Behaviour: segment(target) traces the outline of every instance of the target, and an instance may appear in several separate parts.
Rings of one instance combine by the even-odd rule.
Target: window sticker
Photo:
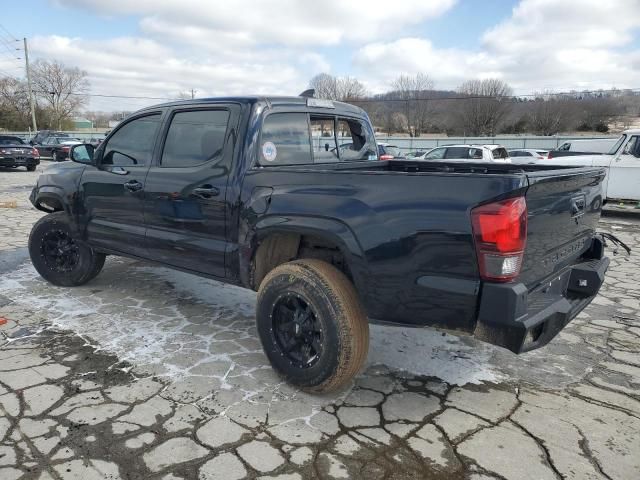
[[[269,141],[265,142],[262,146],[262,151],[263,157],[266,161],[271,162],[275,161],[275,160],[277,156],[277,149],[274,143]]]

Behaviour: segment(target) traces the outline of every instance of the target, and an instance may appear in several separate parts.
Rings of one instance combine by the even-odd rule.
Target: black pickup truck
[[[311,391],[327,391],[341,387],[361,369],[368,351],[369,320],[416,327],[431,326],[468,334],[518,353],[544,346],[597,295],[609,262],[604,255],[604,239],[595,232],[601,209],[604,169],[525,165],[454,163],[401,160],[381,161],[367,113],[353,105],[301,97],[235,97],[177,102],[143,109],[119,125],[96,150],[90,144],[73,146],[70,162],[51,166],[41,175],[30,197],[34,207],[49,213],[34,225],[28,242],[33,265],[45,279],[57,285],[72,286],[88,282],[100,272],[107,254],[139,258],[258,291],[256,319],[259,336],[271,364],[291,383]]]

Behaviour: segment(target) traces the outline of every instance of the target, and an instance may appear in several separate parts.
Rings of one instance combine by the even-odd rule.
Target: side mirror
[[[95,147],[90,144],[79,144],[71,147],[70,153],[70,159],[73,161],[78,163],[92,165],[93,163]]]

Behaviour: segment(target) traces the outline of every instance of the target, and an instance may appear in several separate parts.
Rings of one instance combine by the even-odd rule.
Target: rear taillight
[[[552,159],[553,157],[553,153],[550,151],[546,158],[548,159]]]
[[[379,156],[379,160],[383,161],[386,160],[391,160],[395,157],[392,155],[388,154],[384,154]]]
[[[70,147],[68,146],[64,146],[60,149],[64,152],[68,152],[70,151]]]
[[[32,152],[33,157],[37,158],[41,157],[40,156],[38,149],[34,148],[33,147]]]
[[[524,197],[519,197],[476,207],[471,212],[472,225],[481,278],[488,281],[505,282],[513,280],[520,272],[525,247],[527,232],[527,209]]]

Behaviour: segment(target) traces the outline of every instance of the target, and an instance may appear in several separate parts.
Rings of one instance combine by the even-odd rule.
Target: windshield
[[[626,135],[622,135],[616,142],[607,154],[610,155],[611,155],[615,154],[622,144],[626,139]]]

